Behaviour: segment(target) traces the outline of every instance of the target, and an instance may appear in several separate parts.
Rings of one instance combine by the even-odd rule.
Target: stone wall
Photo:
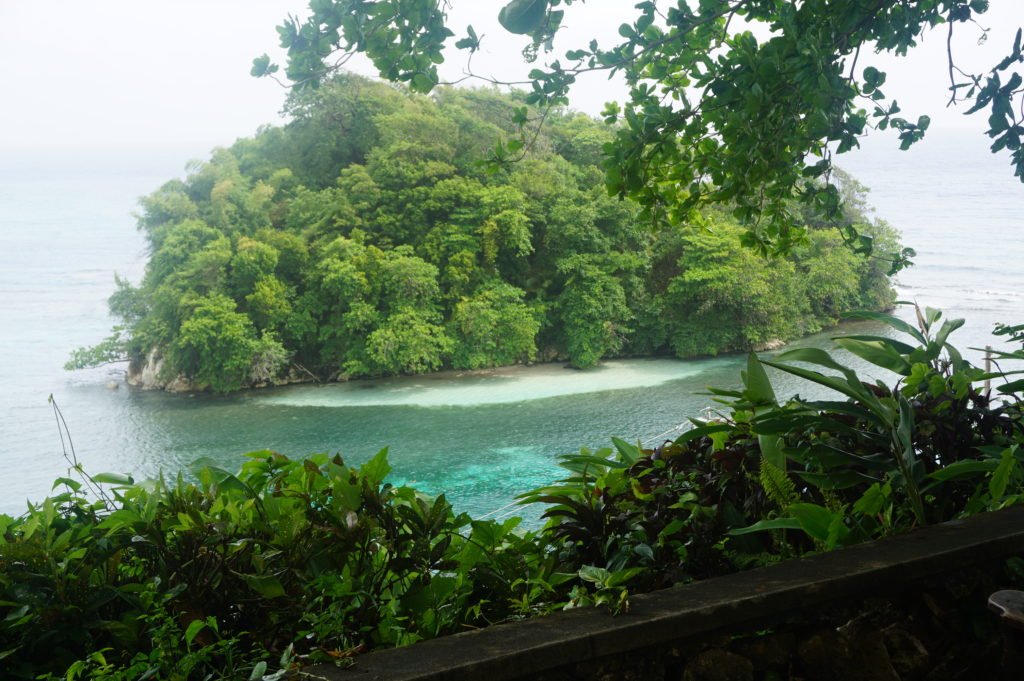
[[[902,587],[901,592],[810,607],[720,631],[710,635],[684,639],[610,658],[599,658],[524,677],[536,681],[652,681],[895,681],[911,679],[925,681],[999,679],[1002,643],[996,619],[984,607],[989,593],[1005,585],[1005,567],[993,564],[991,569],[976,568]]]
[[[1007,559],[1024,553],[1024,508],[1015,508],[924,529],[902,536],[631,598],[630,612],[615,617],[599,609],[578,609],[523,622],[501,625],[360,657],[350,670],[324,666],[308,670],[316,677],[338,681],[760,681],[990,680],[999,677],[1001,640],[996,617],[986,611],[987,596],[995,590],[1022,586],[1007,565]]]

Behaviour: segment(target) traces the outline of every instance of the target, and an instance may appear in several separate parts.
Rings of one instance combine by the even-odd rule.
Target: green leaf
[[[1004,496],[1009,480],[1011,472],[1018,462],[1013,455],[1013,449],[1008,449],[1003,452],[1002,457],[997,468],[993,473],[989,485],[989,492],[992,500],[996,500],[1000,499]]]
[[[913,466],[915,461],[915,455],[913,447],[914,415],[913,407],[907,399],[902,395],[897,396],[899,407],[899,421],[897,425],[896,432],[900,448],[900,453],[905,465],[909,471]]]
[[[821,489],[827,489],[831,490],[846,489],[869,482],[876,482],[877,479],[855,470],[834,470],[825,472],[807,471],[796,471],[795,475]]]
[[[816,348],[796,348],[781,353],[775,357],[775,362],[762,361],[770,366],[777,367],[777,362],[794,362],[792,361],[814,364],[839,371],[848,377],[855,376],[854,372],[849,368],[835,361],[826,351]]]
[[[777,435],[767,435],[759,434],[757,437],[762,456],[773,466],[784,471],[786,468],[786,456],[781,445],[782,439]]]
[[[881,483],[875,483],[868,488],[854,504],[853,509],[855,512],[872,517],[876,515],[883,509],[888,498],[886,490]]]
[[[858,420],[863,420],[884,427],[885,422],[879,420],[876,414],[870,410],[855,404],[845,401],[816,400],[801,403],[807,408],[831,414],[842,414],[851,416]],[[821,423],[820,429],[829,430],[842,426],[832,419],[828,419],[829,423]]]
[[[612,441],[614,445],[619,453],[621,458],[625,463],[630,465],[634,463],[641,457],[641,453],[638,447],[616,437],[611,437]]]
[[[997,387],[997,391],[1004,394],[1016,393],[1024,390],[1024,379],[1020,379]]]
[[[655,498],[653,494],[644,492],[641,486],[640,480],[632,479],[631,482],[631,490],[636,498],[642,501],[651,501]]]
[[[787,350],[776,355],[773,361],[762,359],[764,364],[777,369],[785,369],[777,365],[785,361],[803,361],[803,363],[836,370],[848,378],[855,375],[851,369],[842,365],[823,350],[815,347],[800,347],[792,350]]]
[[[874,412],[879,415],[884,415],[884,410],[876,397],[863,386],[853,371],[835,362],[825,351],[813,348],[802,348],[784,353],[777,358],[784,361],[798,361],[818,364],[841,371],[847,377],[845,381],[833,376],[828,376],[815,371],[793,366],[779,362],[762,360],[763,363],[791,374],[796,375],[834,390],[863,403]]]
[[[681,445],[693,440],[719,433],[723,433],[730,432],[735,430],[735,426],[728,424],[709,424],[705,425],[700,425],[685,432],[678,437],[673,444]]]
[[[800,523],[794,518],[788,517],[766,520],[762,520],[747,527],[730,530],[727,534],[734,536],[748,534],[761,531],[781,529],[802,529]]]
[[[277,72],[279,68],[276,64],[272,64],[270,58],[267,54],[264,54],[259,57],[253,59],[253,64],[249,74],[255,77],[263,77]]]
[[[996,459],[985,459],[981,460],[965,460],[957,461],[948,465],[929,474],[928,477],[943,482],[973,476],[979,473],[988,473],[996,470],[1000,464],[1000,461]]]
[[[912,336],[916,341],[922,345],[927,345],[927,340],[918,329],[898,318],[892,315],[884,313],[868,311],[852,311],[841,316],[845,319],[865,319],[884,323],[897,330]]]
[[[55,480],[51,488],[54,489],[61,485],[65,485],[77,492],[82,488],[82,484],[76,480],[65,477],[60,477]]]
[[[386,447],[376,454],[372,459],[361,466],[359,470],[360,475],[366,479],[370,484],[375,486],[381,484],[392,469],[387,459],[388,452],[388,448]]]
[[[187,645],[191,645],[196,636],[207,626],[206,621],[199,619],[192,621],[188,626],[184,635],[185,640]]]
[[[606,586],[612,587],[620,585],[628,581],[637,575],[645,571],[645,568],[639,567],[633,567],[612,572],[609,576],[608,580],[604,582]]]
[[[826,550],[832,550],[844,541],[849,534],[849,530],[845,524],[844,514],[839,513],[834,513],[829,525],[827,537],[825,541],[825,546]]]
[[[743,375],[744,384],[746,389],[743,394],[752,402],[760,404],[777,404],[777,399],[769,379],[762,364],[755,353],[751,352],[747,359],[746,371]]]
[[[206,477],[208,482],[216,485],[220,491],[236,491],[250,497],[256,496],[251,488],[233,474],[219,466],[216,461],[208,457],[201,457],[192,463],[191,470],[202,480]]]
[[[842,521],[842,514],[837,514],[822,506],[811,503],[797,503],[787,507],[786,512],[791,514],[797,521],[802,529],[811,537],[824,543],[834,545],[835,541],[843,539],[848,532],[844,525],[840,531],[834,524]]]
[[[250,673],[249,681],[258,681],[262,678],[265,673],[267,669],[267,661],[259,661],[254,667],[251,674]]]
[[[844,337],[833,338],[836,344],[850,352],[878,366],[903,376],[910,375],[911,364],[894,348],[878,341],[867,341]]]
[[[92,481],[97,483],[110,484],[120,486],[130,486],[134,484],[134,480],[131,476],[117,473],[108,473],[101,473],[91,477]]]
[[[265,598],[274,598],[282,596],[286,593],[283,586],[278,578],[272,575],[267,575],[245,574],[238,573],[248,586]]]
[[[905,355],[911,354],[916,348],[906,343],[894,339],[881,336],[861,334],[854,334],[841,337],[864,341],[875,341],[889,346],[896,350],[898,354]]]
[[[502,26],[511,33],[520,34],[525,34],[533,32],[541,28],[545,19],[548,4],[548,0],[513,0],[500,10],[498,19]]]
[[[597,474],[608,468],[626,468],[630,466],[630,463],[588,455],[569,455],[561,458],[558,465],[569,470],[576,472],[582,472],[585,470],[592,474]]]
[[[964,326],[965,320],[959,317],[958,319],[946,320],[935,337],[934,343],[936,343],[940,348],[945,346],[949,335],[954,331]]]
[[[261,459],[266,459],[274,457],[276,453],[273,451],[268,449],[259,450],[250,452],[244,454],[244,456],[248,458]]]
[[[467,28],[467,37],[459,40],[455,44],[456,49],[468,49],[472,52],[474,52],[480,48],[480,39],[471,24]]]
[[[886,78],[886,74],[871,66],[867,66],[863,73],[864,79],[866,86],[865,91],[867,94],[870,90],[883,84]]]
[[[121,508],[106,516],[97,527],[108,530],[112,533],[117,530],[142,522],[143,518],[134,510],[130,508]]]
[[[332,484],[331,491],[331,507],[336,513],[353,512],[358,510],[362,501],[362,491],[359,485],[353,483],[347,478],[338,477]]]
[[[410,82],[410,85],[413,91],[426,94],[430,92],[437,83],[436,78],[431,74],[421,72],[413,75]]]
[[[579,577],[584,580],[594,583],[607,584],[612,574],[606,569],[588,565],[584,565],[578,572]]]

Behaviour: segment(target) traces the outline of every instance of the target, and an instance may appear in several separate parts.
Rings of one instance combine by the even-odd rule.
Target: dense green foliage
[[[990,0],[804,0],[717,0],[641,1],[612,9],[575,0],[511,0],[496,14],[504,30],[531,38],[522,56],[533,63],[527,102],[542,108],[564,104],[578,78],[592,72],[621,74],[629,86],[626,103],[607,106],[608,122],[623,122],[605,151],[608,190],[638,200],[650,214],[673,223],[688,219],[695,205],[730,203],[745,228],[744,241],[765,251],[785,251],[803,241],[805,227],[791,218],[794,198],[831,216],[839,209],[837,186],[812,180],[829,176],[833,154],[850,151],[869,128],[895,131],[904,150],[923,137],[931,122],[928,116],[905,117],[898,105],[881,91],[887,75],[866,62],[872,49],[903,55],[931,31],[941,30],[948,45],[949,63],[935,65],[949,76],[950,104],[963,102],[987,115],[992,152],[1008,152],[1016,175],[1024,182],[1022,32],[998,47],[1006,56],[984,72],[969,72],[957,66],[955,33],[963,31],[979,42],[988,35],[982,27]],[[425,93],[439,84],[438,66],[454,47],[472,55],[486,38],[476,30],[450,24],[449,3],[432,0],[311,0],[306,19],[290,17],[278,30],[282,46],[288,50],[287,76],[299,87],[315,87],[334,63],[358,51],[366,54],[384,77]],[[558,31],[563,23],[583,24],[589,20],[619,24],[617,44],[574,44],[565,50]],[[872,246],[869,236],[845,227],[846,240],[868,251]],[[524,109],[518,119],[524,141],[542,117],[529,117]],[[253,75],[266,75],[279,69],[265,55],[254,62]],[[492,158],[498,165],[515,156],[521,142],[499,148]],[[879,247],[901,267],[906,255]]]
[[[578,114],[556,112],[521,162],[491,173],[479,164],[488,144],[513,133],[522,96],[439,88],[431,98],[405,95],[388,86],[346,75],[314,91],[297,92],[288,105],[294,121],[215,152],[209,162],[193,165],[185,181],[173,180],[143,200],[139,223],[149,242],[150,262],[138,289],[121,280],[111,302],[112,313],[124,320],[118,334],[97,348],[76,353],[72,366],[159,353],[167,377],[183,375],[197,385],[224,391],[293,375],[326,378],[418,373],[446,368],[473,369],[557,357],[586,368],[611,355],[675,354],[682,357],[745,350],[771,339],[795,337],[832,324],[849,308],[885,309],[893,302],[884,261],[854,256],[821,214],[795,211],[792,219],[809,228],[808,240],[785,257],[766,261],[739,247],[742,230],[725,209],[708,209],[692,221],[654,231],[640,220],[634,203],[609,197],[601,186],[600,149],[613,135],[603,124]],[[893,231],[853,209],[845,219],[896,248]],[[848,179],[851,207],[863,193]]]
[[[169,680],[261,678],[263,670],[302,661],[344,659],[368,647],[395,646],[529,613],[538,588],[529,577],[550,574],[531,534],[512,533],[519,520],[480,522],[454,513],[443,497],[428,499],[411,489],[381,484],[390,470],[384,451],[357,470],[346,468],[339,457],[315,456],[296,463],[272,452],[255,452],[236,476],[211,466],[198,472],[199,483],[150,481],[137,485],[122,476],[106,475],[86,479],[94,491],[100,482],[115,483],[98,501],[70,478],[57,481],[67,489],[16,519],[0,515],[0,657],[5,679],[32,679],[47,672],[68,678],[157,679]]]
[[[947,339],[963,320],[939,324],[939,312],[922,311],[919,330],[891,316],[865,312],[858,316],[883,322],[908,335],[906,342],[886,336],[837,337],[836,345],[898,376],[894,383],[868,382],[822,349],[793,349],[769,361],[750,356],[741,391],[711,391],[728,410],[712,421],[694,420],[694,429],[648,452],[616,440],[616,450],[568,456],[563,464],[574,474],[560,484],[530,493],[528,499],[554,504],[546,515],[558,521],[547,529],[574,563],[599,566],[611,571],[643,567],[630,587],[655,588],[787,558],[809,551],[826,550],[1024,502],[1024,417],[1019,399],[1022,382],[1007,382],[1003,374],[988,374],[964,361]],[[837,399],[778,401],[764,365],[797,375],[832,390]],[[980,384],[993,378],[1004,382],[999,388],[1009,399],[996,401]],[[826,368],[827,375],[806,367]]]
[[[906,340],[864,335],[836,338],[837,345],[894,374],[894,383],[869,383],[824,350],[796,349],[766,361],[750,355],[741,391],[713,390],[723,413],[651,451],[614,439],[615,448],[564,457],[570,477],[525,495],[524,503],[547,503],[547,526],[536,532],[517,531],[518,519],[479,522],[453,512],[447,501],[385,483],[390,468],[384,451],[356,470],[325,454],[294,462],[272,451],[254,452],[236,475],[213,466],[197,469],[198,483],[135,482],[112,474],[56,482],[65,489],[17,518],[0,515],[0,656],[7,676],[128,681],[138,679],[278,679],[295,666],[318,661],[346,661],[370,648],[401,645],[478,626],[592,603],[627,609],[628,595],[864,541],[1024,501],[1024,419],[1019,395],[1024,383],[972,367],[947,340],[961,321],[942,323],[937,311],[924,310],[918,328],[878,313],[861,313],[906,335]],[[777,399],[764,365],[795,374],[834,391],[834,400]],[[993,400],[982,383],[994,379],[1005,400]]]

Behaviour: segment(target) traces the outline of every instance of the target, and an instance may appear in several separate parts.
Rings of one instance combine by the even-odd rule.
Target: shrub
[[[547,574],[535,535],[512,532],[519,521],[486,522],[455,514],[443,496],[434,499],[382,482],[390,470],[384,450],[358,470],[347,468],[339,457],[319,455],[298,462],[267,450],[253,453],[237,475],[210,465],[198,470],[198,483],[153,481],[137,484],[122,476],[98,475],[88,483],[114,483],[98,500],[88,498],[80,483],[64,478],[66,489],[18,518],[0,517],[0,653],[12,678],[33,678],[42,673],[61,675],[71,668],[103,678],[168,678],[242,677],[284,654],[289,663],[345,658],[367,648],[399,645],[529,613],[537,592],[536,576]]]
[[[558,550],[564,572],[595,566],[612,571],[635,570],[629,588],[654,588],[728,572],[813,551],[829,549],[1024,502],[1024,425],[1017,393],[1024,381],[1005,385],[1006,401],[994,400],[979,383],[1006,375],[986,373],[965,361],[947,339],[963,320],[942,323],[939,311],[919,311],[920,329],[887,314],[859,313],[909,335],[912,343],[881,336],[847,336],[834,339],[838,346],[898,376],[894,384],[869,383],[821,349],[794,349],[767,361],[749,357],[741,391],[711,390],[727,411],[713,421],[694,420],[695,428],[649,451],[615,439],[615,448],[564,457],[562,465],[573,473],[558,484],[525,494],[524,501],[549,503],[546,532]],[[846,400],[777,399],[763,365],[798,375],[842,395]],[[808,363],[839,374],[825,374],[805,367]]]

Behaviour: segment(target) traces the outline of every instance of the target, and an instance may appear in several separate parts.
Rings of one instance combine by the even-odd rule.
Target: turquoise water
[[[515,495],[557,478],[556,457],[581,447],[606,446],[611,435],[654,443],[710,404],[704,386],[735,387],[743,357],[693,361],[657,360],[614,361],[584,373],[556,365],[322,386],[292,386],[229,396],[179,395],[106,388],[107,381],[123,379],[123,366],[69,373],[61,368],[71,348],[103,339],[111,326],[104,309],[115,271],[137,281],[144,265],[144,247],[131,218],[136,199],[180,172],[187,158],[141,154],[102,157],[58,154],[0,158],[0,512],[18,512],[28,498],[40,498],[67,468],[48,395],[53,394],[66,418],[78,457],[91,472],[118,471],[143,476],[180,471],[199,457],[210,457],[233,469],[247,451],[268,448],[293,456],[323,451],[340,454],[356,465],[389,446],[394,482],[410,482],[427,491],[448,494],[458,508],[476,513],[506,514]],[[1024,320],[1020,264],[1024,251],[1022,185],[975,144],[900,155],[872,150],[840,160],[869,187],[878,213],[903,230],[906,242],[920,250],[917,267],[900,276],[900,294],[969,318],[969,327],[958,333],[960,346],[985,346],[992,322]],[[807,392],[807,387],[779,376],[779,393]],[[829,332],[802,342],[827,347]],[[951,174],[948,158],[958,159]]]

